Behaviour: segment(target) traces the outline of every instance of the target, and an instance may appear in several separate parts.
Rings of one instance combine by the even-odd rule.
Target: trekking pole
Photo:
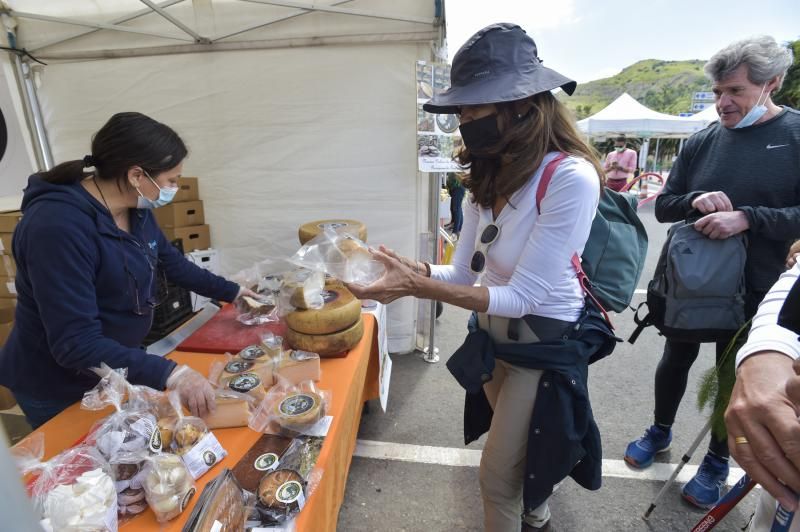
[[[696,449],[711,429],[712,420],[709,419],[690,447],[681,459],[681,461],[676,467],[657,495],[653,500],[647,510],[642,516],[643,520],[647,520],[655,508],[684,466],[688,463]]]
[[[691,532],[705,532],[713,529],[738,503],[757,484],[746,473],[717,504],[691,529]]]

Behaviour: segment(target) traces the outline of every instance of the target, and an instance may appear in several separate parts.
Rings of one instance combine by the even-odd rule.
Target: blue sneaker
[[[653,425],[647,429],[642,437],[628,444],[624,458],[625,462],[631,466],[638,469],[643,469],[649,467],[653,462],[656,454],[669,450],[672,438],[671,430],[666,431],[656,425]]]
[[[709,453],[704,458],[696,474],[682,489],[682,495],[685,500],[691,504],[699,508],[706,509],[712,508],[719,500],[722,494],[722,489],[725,483],[729,473],[729,466],[727,461]]]

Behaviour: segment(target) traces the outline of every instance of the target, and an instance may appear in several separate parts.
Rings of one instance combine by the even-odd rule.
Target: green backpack
[[[577,254],[572,257],[572,263],[575,268],[582,286],[587,295],[604,309],[621,312],[628,308],[635,292],[644,267],[648,244],[648,239],[646,231],[636,212],[638,204],[636,198],[629,194],[621,193],[606,188],[602,194],[586,245],[580,259]],[[562,153],[546,165],[538,187],[536,196],[537,208],[541,213],[540,205],[552,177],[559,163],[568,156]]]

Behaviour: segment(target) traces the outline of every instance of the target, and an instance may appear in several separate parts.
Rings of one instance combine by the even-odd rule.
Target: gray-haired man
[[[723,239],[745,231],[750,235],[746,267],[746,319],[754,315],[758,304],[783,270],[787,251],[793,239],[800,235],[800,112],[773,104],[771,95],[779,89],[792,59],[791,53],[770,37],[757,37],[736,42],[715,54],[705,66],[706,74],[711,78],[720,120],[691,137],[678,157],[663,191],[656,201],[656,217],[661,223],[685,220],[692,210],[702,215],[694,227],[710,238]],[[686,387],[689,370],[698,354],[699,344],[673,342],[668,339],[655,376],[655,404],[654,423],[641,438],[630,443],[625,454],[626,463],[638,468],[649,467],[657,453],[668,450],[671,440],[671,427]],[[729,470],[727,441],[712,435],[709,450],[695,476],[683,488],[684,499],[706,509],[716,503]],[[722,339],[716,343],[717,362],[723,352],[729,339]]]

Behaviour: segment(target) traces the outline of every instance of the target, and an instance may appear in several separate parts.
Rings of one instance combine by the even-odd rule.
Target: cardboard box
[[[178,203],[171,203],[163,207],[154,210],[155,217],[161,229],[195,226],[201,225],[205,223],[204,217],[203,202],[198,200]]]
[[[0,299],[0,324],[10,323],[14,321],[15,315],[16,299]]]
[[[0,254],[11,255],[12,245],[12,239],[13,233],[9,232],[8,233],[2,232],[4,233],[0,233]]]
[[[17,224],[22,217],[22,213],[19,211],[11,211],[9,212],[0,213],[0,233],[9,233],[13,232]]]
[[[198,177],[181,177],[178,182],[179,189],[173,201],[176,202],[185,202],[198,200],[200,199],[199,192]]]
[[[15,285],[15,278],[7,276],[0,276],[0,298],[7,299],[15,299],[17,296]]]
[[[206,249],[210,247],[210,229],[208,225],[198,225],[196,226],[169,228],[164,228],[164,233],[167,239],[171,241],[180,238],[183,244],[184,252],[189,252],[197,250]]]
[[[14,258],[8,255],[4,255],[0,254],[0,275],[4,276],[13,277],[16,275],[16,267]]]

